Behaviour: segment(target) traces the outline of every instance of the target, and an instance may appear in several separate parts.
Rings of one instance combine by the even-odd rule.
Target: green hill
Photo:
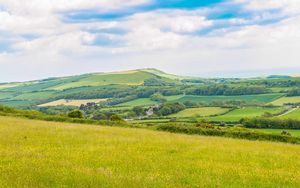
[[[144,84],[144,81],[148,79],[154,78],[168,83],[177,82],[176,80],[180,78],[179,76],[172,75],[164,73],[155,69],[139,69],[141,70],[123,71],[119,72],[103,73],[95,73],[76,76],[64,77],[56,78],[52,78],[30,82],[18,83],[9,83],[0,85],[0,91],[19,91],[28,92],[50,90],[62,90],[72,88],[76,88],[86,86],[99,86],[115,84],[118,85],[140,85]]]
[[[251,141],[213,137],[193,136],[175,134],[141,129],[93,126],[65,123],[56,123],[22,119],[10,117],[0,117],[0,187],[300,187],[300,165],[300,150],[298,145],[256,141]]]
[[[27,82],[17,83],[8,83],[0,84],[0,104],[20,107],[24,106],[40,104],[42,102],[49,102],[49,100],[53,100],[63,95],[87,91],[99,90],[103,87],[116,85],[110,89],[122,88],[130,86],[155,85],[163,84],[164,85],[171,85],[180,83],[180,79],[181,77],[165,73],[155,69],[141,69],[137,70],[106,73],[96,73],[65,77],[51,78]]]
[[[15,83],[4,83],[0,84],[0,104],[22,108],[35,107],[42,104],[62,99],[122,99],[117,103],[111,103],[116,104],[125,103],[138,98],[149,98],[153,93],[159,92],[166,97],[182,95],[177,101],[182,102],[206,103],[219,102],[238,100],[246,102],[268,103],[273,101],[279,97],[284,96],[289,89],[297,88],[300,83],[300,78],[278,78],[268,79],[264,78],[250,79],[210,79],[180,76],[166,73],[156,69],[138,69],[134,70],[105,73],[95,73],[63,77],[51,78],[26,82]],[[257,90],[254,93],[250,91]],[[224,94],[226,90],[228,94]],[[127,97],[131,99],[123,99]]]

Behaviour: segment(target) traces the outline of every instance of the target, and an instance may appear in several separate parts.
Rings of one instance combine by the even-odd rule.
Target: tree
[[[106,120],[107,118],[107,117],[104,113],[100,112],[97,112],[93,115],[92,119],[97,120]]]
[[[137,106],[132,109],[134,113],[138,116],[142,116],[145,115],[145,111],[142,107],[138,106]]]
[[[112,121],[120,121],[118,122],[125,121],[121,118],[123,117],[118,116],[120,115],[115,114],[111,116],[110,119]]]
[[[164,103],[162,102],[166,102],[166,100],[162,94],[160,93],[153,93],[155,94],[151,95],[150,99],[153,101]]]
[[[68,113],[68,117],[73,118],[83,118],[83,114],[82,111],[78,110],[73,110],[75,111],[72,111]]]

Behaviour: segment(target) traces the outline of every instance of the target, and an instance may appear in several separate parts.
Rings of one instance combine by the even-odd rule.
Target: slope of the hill
[[[147,130],[57,123],[21,119],[9,117],[0,117],[0,186],[5,187],[300,187],[300,147],[296,145],[262,142],[210,137],[180,135]]]
[[[161,71],[154,69],[139,69],[141,70],[123,71],[119,72],[103,73],[96,73],[80,75],[76,76],[64,77],[52,78],[41,80],[19,83],[14,83],[0,84],[0,104],[11,106],[19,106],[19,107],[39,104],[39,101],[43,101],[48,102],[49,99],[57,97],[59,95],[69,94],[71,92],[76,92],[80,90],[94,90],[96,86],[97,88],[102,87],[114,85],[118,88],[122,87],[131,86],[138,86],[146,84],[155,84],[159,83],[166,84],[176,84],[180,83],[180,79],[181,77],[165,73]]]
[[[159,71],[155,69],[139,69],[141,70],[123,71],[119,72],[103,73],[97,73],[87,74],[75,76],[66,77],[52,78],[30,82],[19,83],[15,83],[11,84],[12,83],[4,84],[0,85],[0,90],[13,92],[14,91],[19,91],[28,92],[46,90],[61,90],[71,88],[76,88],[84,86],[100,86],[113,84],[128,85],[139,85],[143,84],[145,80],[152,78],[160,79],[166,82],[175,82],[176,76],[171,77],[169,74]]]

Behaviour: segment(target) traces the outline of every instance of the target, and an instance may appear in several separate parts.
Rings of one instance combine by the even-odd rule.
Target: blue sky
[[[50,0],[0,0],[0,67],[0,82],[28,80],[49,77],[75,74],[133,69],[151,67],[177,74],[201,76],[230,76],[267,75],[283,70],[284,74],[289,73],[299,73],[300,69],[298,48],[300,48],[300,0],[292,0],[182,0],[74,0],[70,1]]]

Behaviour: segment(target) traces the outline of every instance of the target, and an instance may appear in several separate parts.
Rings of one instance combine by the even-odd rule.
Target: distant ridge
[[[79,75],[71,76],[58,77],[54,77],[38,80],[25,82],[21,82],[7,83],[0,84],[0,90],[6,89],[10,88],[11,91],[13,87],[17,90],[35,90],[39,91],[44,90],[63,90],[72,88],[76,88],[86,86],[94,86],[117,85],[140,85],[144,84],[145,80],[154,79],[159,80],[166,83],[173,83],[180,82],[178,81],[189,77],[179,76],[175,75],[166,73],[157,69],[152,68],[142,69],[120,71],[110,72],[105,72],[91,73]]]

